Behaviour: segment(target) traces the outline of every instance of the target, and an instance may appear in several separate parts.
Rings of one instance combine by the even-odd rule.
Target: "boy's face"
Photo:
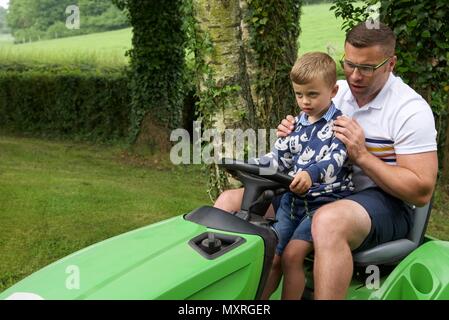
[[[300,108],[304,112],[308,115],[310,119],[315,121],[319,119],[327,110],[331,102],[331,100],[336,94],[338,90],[338,85],[331,87],[322,80],[320,79],[315,79],[307,84],[297,84],[293,82],[293,87],[295,94],[297,103]]]

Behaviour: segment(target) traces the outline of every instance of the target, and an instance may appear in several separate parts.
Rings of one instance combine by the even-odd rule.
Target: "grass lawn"
[[[435,192],[434,197],[432,213],[430,219],[427,230],[429,234],[439,239],[449,241],[449,190],[443,190],[442,187],[438,186]]]
[[[132,164],[141,162],[125,158],[119,147],[106,147],[67,142],[51,142],[35,139],[0,136],[0,292],[34,271],[66,255],[91,244],[118,234],[176,215],[188,212],[199,206],[210,203],[206,190],[206,178],[202,175],[198,166],[175,166],[160,165],[161,158],[148,161],[145,167]]]
[[[0,292],[33,272],[58,259],[86,246],[121,233],[190,211],[199,206],[210,203],[206,190],[206,180],[198,166],[173,166],[165,164],[163,157],[145,160],[129,158],[119,147],[96,146],[69,142],[59,142],[0,135]],[[434,208],[428,230],[428,234],[449,241],[449,196],[437,189]]]

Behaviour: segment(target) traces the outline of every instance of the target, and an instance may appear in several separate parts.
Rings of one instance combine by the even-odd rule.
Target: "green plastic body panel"
[[[449,242],[443,241],[428,241],[419,247],[404,259],[393,271],[384,282],[380,289],[371,295],[369,299],[378,299],[387,300],[391,299],[398,300],[445,300],[449,299]]]
[[[242,234],[237,235],[245,239],[243,243],[215,259],[207,259],[189,245],[189,240],[207,231],[228,234],[232,233],[208,229],[203,226],[184,220],[182,215],[171,219],[126,233],[90,246],[60,260],[36,272],[0,294],[0,299],[5,299],[16,293],[29,293],[45,299],[254,299],[259,283],[263,264],[264,250],[263,240],[259,236]],[[73,286],[73,270],[77,271],[79,278],[79,286]]]
[[[359,269],[361,276],[354,276],[348,289],[346,297],[347,300],[386,300],[390,299],[399,300],[425,300],[432,299],[445,300],[449,299],[449,242],[445,241],[440,241],[430,237],[426,237],[423,244],[403,260],[397,266],[393,267],[391,272],[380,276],[378,288],[370,288],[365,282],[370,273],[368,272],[363,276],[365,269]],[[312,299],[311,293],[313,292],[313,260],[308,258],[305,262],[306,288],[304,295],[305,299]],[[275,300],[281,298],[282,288],[282,280],[279,286],[269,299]]]

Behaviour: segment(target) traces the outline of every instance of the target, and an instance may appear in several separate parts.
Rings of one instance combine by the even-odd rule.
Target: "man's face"
[[[331,102],[331,100],[336,94],[339,87],[335,85],[331,87],[322,80],[320,79],[315,79],[307,84],[297,84],[293,82],[293,87],[295,94],[297,103],[301,110],[307,114],[314,121],[318,120],[327,110]]]
[[[393,69],[396,62],[396,56],[389,58],[379,45],[363,48],[357,48],[348,43],[345,43],[345,55],[344,59],[349,62],[355,64],[369,65],[376,66],[388,59],[386,63],[377,69],[370,75],[365,75],[360,72],[358,68],[353,69],[352,71],[344,70],[345,75],[351,91],[359,105],[362,106],[373,100],[387,81],[390,73]]]

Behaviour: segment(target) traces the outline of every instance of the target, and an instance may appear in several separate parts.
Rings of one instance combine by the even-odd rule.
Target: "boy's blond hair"
[[[297,60],[292,69],[290,73],[290,79],[295,83],[301,85],[309,83],[317,78],[325,82],[329,87],[333,87],[336,83],[337,78],[336,71],[336,66],[335,62],[328,54],[321,52],[311,52],[303,55]]]

